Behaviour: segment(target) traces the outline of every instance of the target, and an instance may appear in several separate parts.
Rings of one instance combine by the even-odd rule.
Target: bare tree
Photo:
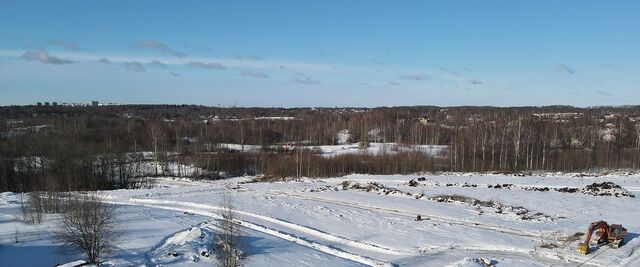
[[[176,160],[176,169],[177,173],[173,173],[170,175],[174,175],[180,177],[182,174],[181,156],[182,152],[182,144],[184,136],[184,123],[180,120],[176,120],[174,123],[175,146]]]
[[[223,196],[223,208],[220,214],[222,216],[221,225],[221,232],[217,236],[217,249],[218,251],[217,256],[220,266],[227,267],[234,267],[241,266],[244,259],[246,259],[246,243],[241,235],[241,231],[237,222],[231,197],[228,195]]]
[[[517,124],[517,128],[514,132],[513,140],[514,146],[514,170],[517,171],[518,169],[518,163],[520,155],[521,147],[522,124],[522,118],[521,116],[518,120]]]
[[[114,206],[104,203],[96,195],[87,195],[73,198],[68,201],[66,209],[61,215],[56,235],[63,245],[63,249],[79,250],[85,253],[90,263],[98,263],[101,258],[105,254],[109,253],[113,246],[120,236],[119,230],[117,230],[119,222],[116,215],[116,211]]]
[[[24,200],[21,192],[21,209],[24,221],[27,221],[33,223],[37,223],[39,224],[43,222],[44,218],[44,206],[41,191],[34,191],[29,193],[26,202]]]
[[[636,140],[637,138],[636,143],[637,149],[640,149],[640,122],[638,122],[635,126],[635,128]]]
[[[159,121],[154,121],[149,124],[148,128],[151,139],[153,149],[154,153],[155,167],[155,174],[158,175],[158,165],[159,159],[158,155],[161,142],[164,137],[164,130],[161,125]]]

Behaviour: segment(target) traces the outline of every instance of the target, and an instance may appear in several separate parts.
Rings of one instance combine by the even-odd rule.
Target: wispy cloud
[[[573,74],[575,73],[574,69],[569,66],[565,64],[558,64],[556,67],[557,70],[568,74]]]
[[[371,61],[376,65],[382,66],[386,66],[386,63],[384,61],[377,59],[372,59]]]
[[[166,68],[166,65],[163,63],[157,60],[154,60],[150,62],[146,65],[153,67]]]
[[[522,93],[523,91],[522,89],[514,86],[511,86],[505,89],[508,91],[519,93]]]
[[[303,74],[298,74],[294,76],[293,76],[291,80],[294,82],[302,84],[312,85],[315,84],[320,84],[320,81],[313,79]]]
[[[146,69],[143,64],[138,61],[133,61],[131,62],[127,62],[123,63],[124,66],[126,70],[136,72],[145,72],[146,70]]]
[[[429,77],[425,74],[404,74],[397,77],[400,79],[407,80],[411,80],[418,81],[427,79]]]
[[[171,75],[177,77],[182,77],[182,75],[178,73],[174,72],[170,72]]]
[[[337,58],[339,58],[342,56],[339,53],[335,52],[329,52],[322,50],[318,50],[318,53],[322,56]]]
[[[607,92],[602,90],[598,90],[597,93],[604,96],[613,96],[614,94],[610,92]]]
[[[210,69],[217,70],[224,70],[226,69],[225,66],[219,63],[214,62],[208,63],[206,63],[198,61],[193,61],[195,62],[190,62],[185,65],[196,68]]]
[[[33,61],[38,61],[44,64],[49,64],[58,65],[69,64],[73,63],[73,61],[49,55],[46,51],[40,50],[30,50],[26,52],[21,56],[21,57],[26,60]]]
[[[155,50],[164,53],[175,56],[181,58],[185,57],[187,55],[183,53],[175,50],[164,44],[154,40],[144,40],[137,43],[137,47],[142,48]]]
[[[192,67],[197,67],[204,62],[215,62],[221,65],[225,68],[273,70],[275,69],[284,70],[289,70],[293,72],[316,73],[336,72],[336,65],[320,62],[298,61],[294,61],[283,59],[243,60],[224,58],[202,57],[191,58],[186,62],[201,62]],[[185,59],[169,55],[164,56],[152,55],[137,55],[115,54],[91,52],[85,50],[81,51],[56,51],[56,56],[75,62],[94,62],[98,61],[102,58],[106,58],[113,64],[119,64],[132,61],[149,62],[157,60],[168,66],[185,65]],[[367,72],[371,69],[352,65],[338,65],[340,71],[359,72]],[[9,57],[21,57],[25,50],[6,50],[0,49],[0,56]],[[37,51],[42,49],[30,49]]]
[[[400,86],[400,83],[399,83],[395,81],[390,81],[389,80],[388,85],[396,86]]]
[[[106,64],[111,64],[111,62],[108,58],[102,57],[104,58],[101,58],[96,62]]]
[[[264,58],[260,56],[254,55],[247,55],[237,54],[233,56],[234,59],[243,60],[263,60]]]
[[[264,79],[269,77],[266,73],[255,71],[243,70],[242,73],[242,75],[251,77],[255,78],[259,78]]]
[[[603,65],[604,67],[609,69],[616,70],[621,68],[620,65],[612,64],[608,63],[610,64],[605,64]]]
[[[474,85],[479,85],[484,83],[480,80],[476,79],[467,79],[466,82]]]
[[[77,44],[70,42],[62,40],[49,40],[48,43],[50,45],[74,51],[81,50],[81,49]]]
[[[440,71],[455,77],[459,77],[461,75],[457,72],[444,67],[442,67],[441,66]]]

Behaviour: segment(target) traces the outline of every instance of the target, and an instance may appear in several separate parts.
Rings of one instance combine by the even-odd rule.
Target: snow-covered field
[[[210,237],[218,231],[222,196],[230,194],[246,241],[248,254],[246,266],[394,266],[480,266],[484,263],[499,266],[640,266],[640,213],[637,208],[640,202],[640,175],[579,176],[564,174],[520,177],[506,175],[449,174],[445,175],[405,175],[389,176],[353,175],[337,178],[268,183],[248,183],[250,177],[198,182],[186,180],[159,179],[155,189],[105,191],[100,194],[105,200],[118,206],[124,237],[106,263],[117,266],[160,265],[189,266],[211,265],[213,260],[201,255]],[[0,196],[0,257],[2,266],[49,266],[81,259],[80,255],[58,256],[51,233],[56,221],[56,215],[48,216],[42,225],[20,222],[19,195],[3,192]],[[575,234],[586,231],[590,222],[599,220],[622,225],[629,229],[625,244],[616,250],[603,245],[584,257],[575,253],[575,247],[583,237]],[[422,221],[415,220],[420,214]]]

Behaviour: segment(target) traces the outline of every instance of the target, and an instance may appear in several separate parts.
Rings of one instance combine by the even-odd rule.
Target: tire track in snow
[[[292,226],[292,230],[297,230],[306,233],[310,230],[319,232],[323,236],[315,236],[331,241],[356,248],[394,255],[419,256],[427,256],[432,252],[438,252],[451,250],[484,253],[488,252],[509,255],[517,254],[531,256],[531,251],[522,249],[474,246],[443,246],[433,245],[425,246],[415,251],[403,251],[352,240],[322,232],[314,229],[280,220],[275,218],[243,211],[233,210],[237,213],[285,226]],[[283,232],[260,225],[241,220],[236,220],[236,223],[247,228],[254,230],[298,244],[338,257],[371,266],[392,266],[392,264],[373,259],[369,257],[348,252],[339,249],[324,245],[298,237],[290,233]],[[216,219],[223,219],[218,213],[206,211],[201,209],[223,210],[222,207],[196,203],[166,200],[142,199],[130,199],[129,202],[109,202],[113,204],[119,204],[150,207],[191,213],[209,217]],[[177,205],[183,207],[167,206],[164,205]]]
[[[557,235],[559,233],[551,232],[533,232],[525,230],[484,223],[473,221],[463,220],[451,217],[433,215],[429,215],[429,218],[434,220],[476,228],[495,231],[503,233],[516,235],[536,239],[555,240],[559,238],[551,238],[547,236]],[[264,193],[282,196],[286,196],[305,200],[309,200],[332,204],[334,204],[368,210],[373,210],[398,215],[413,217],[421,214],[411,212],[407,212],[396,209],[362,204],[353,203],[332,199],[307,196],[296,194],[280,192],[275,192],[265,192]]]
[[[312,235],[312,236],[351,247],[364,250],[392,255],[409,256],[423,255],[428,252],[443,250],[472,251],[481,252],[504,252],[512,254],[515,253],[529,255],[530,250],[511,248],[472,246],[448,246],[432,245],[424,246],[414,251],[399,250],[359,241],[352,240],[347,238],[331,234],[314,229],[275,218],[249,212],[244,211],[234,210],[235,213],[252,217],[287,227],[291,229]],[[200,209],[208,209],[221,210],[225,208],[214,206],[205,204],[167,200],[143,199],[129,199],[135,203],[176,205]]]
[[[392,255],[402,255],[406,256],[413,255],[418,255],[419,251],[408,251],[398,250],[351,239],[336,235],[327,233],[322,231],[283,220],[263,215],[234,209],[233,211],[237,214],[247,216],[275,224],[289,228],[312,236],[343,245],[363,250]],[[208,209],[220,211],[225,209],[224,207],[214,206],[205,204],[177,201],[165,200],[140,199],[130,199],[131,202],[136,203],[156,204],[167,205],[175,205],[201,209]]]
[[[617,261],[619,266],[639,266],[640,264],[640,250],[640,241],[636,240],[630,240],[630,242],[625,242],[622,247],[618,248],[618,250],[625,249],[622,254],[626,254],[627,257],[622,259],[620,258],[615,258],[605,266],[611,266]],[[627,248],[624,246],[631,246]]]
[[[389,263],[380,261],[364,256],[351,253],[314,242],[306,240],[288,233],[283,232],[245,221],[241,220],[234,220],[235,223],[241,226],[269,235],[283,239],[328,254],[370,266],[393,266]],[[105,200],[105,203],[123,205],[141,206],[192,213],[217,219],[224,219],[220,215],[214,212],[205,211],[193,208],[165,206],[161,204],[143,203],[146,201],[131,199],[130,202],[121,202],[110,200]],[[149,200],[150,203],[153,200]]]
[[[429,215],[429,218],[437,221],[450,223],[464,226],[489,230],[531,238],[537,240],[541,239],[555,241],[562,239],[558,232],[534,232],[513,228],[490,224],[474,221],[462,220],[451,217]],[[355,241],[342,237],[333,235],[303,226],[291,223],[278,219],[248,212],[237,211],[235,212],[265,220],[278,220],[270,222],[277,223],[286,223],[286,226],[291,228],[302,227],[308,229],[300,231],[306,232],[308,230],[317,232],[316,238],[318,237],[346,245],[351,242],[357,242],[361,244],[353,244],[353,247],[369,250],[375,250],[382,253],[396,255],[415,255],[417,252],[412,252],[392,249],[362,242]],[[263,193],[296,198],[305,200],[309,200],[361,209],[380,211],[392,214],[413,217],[420,215],[417,213],[407,212],[396,209],[382,207],[363,204],[356,204],[338,200],[308,196],[278,191],[269,190],[267,191],[260,191]],[[215,206],[195,203],[188,203],[194,207],[211,208]],[[170,204],[186,205],[188,202],[174,201]],[[131,198],[140,201],[147,201],[148,199]],[[441,248],[441,246],[428,246],[435,248]],[[153,201],[170,201],[168,200],[150,200]],[[337,237],[343,241],[333,240]],[[364,244],[365,247],[359,247]],[[520,253],[525,253],[524,250]],[[477,250],[483,250],[482,248]]]

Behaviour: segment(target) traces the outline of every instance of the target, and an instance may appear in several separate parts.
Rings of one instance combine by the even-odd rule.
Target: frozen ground
[[[249,254],[246,266],[358,266],[363,265],[434,266],[482,266],[488,264],[499,266],[640,266],[640,213],[637,209],[640,201],[640,182],[640,175],[613,175],[590,177],[567,175],[526,176],[457,174],[453,175],[410,175],[386,176],[356,175],[327,179],[303,179],[295,182],[247,183],[250,177],[207,182],[160,179],[155,189],[105,191],[100,194],[108,201],[119,206],[125,237],[107,263],[118,266],[143,265],[205,266],[211,264],[212,259],[199,255],[207,245],[206,240],[217,231],[221,200],[225,194],[231,195],[247,241]],[[17,194],[3,193],[0,198],[0,258],[3,266],[47,266],[82,259],[79,255],[58,256],[50,233],[57,217],[49,216],[43,225],[21,223]],[[576,232],[585,232],[590,222],[599,220],[622,224],[629,230],[625,245],[615,250],[605,246],[593,249],[591,254],[584,256],[575,254]],[[13,242],[17,231],[20,241]],[[418,214],[423,221],[415,221]]]

